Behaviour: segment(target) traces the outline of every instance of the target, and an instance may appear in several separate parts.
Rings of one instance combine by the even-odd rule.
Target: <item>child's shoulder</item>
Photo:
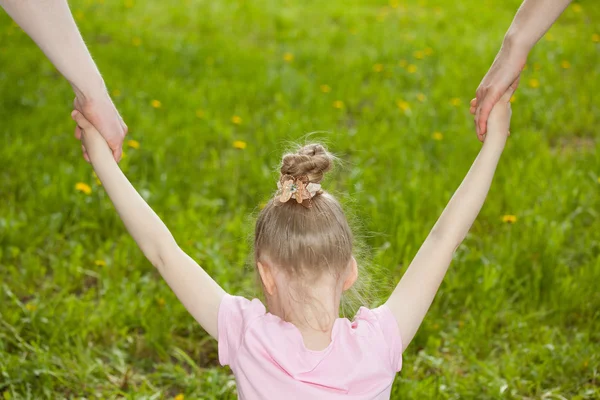
[[[360,307],[351,322],[351,327],[360,330],[360,328],[379,333],[387,337],[395,337],[399,336],[399,331],[396,319],[387,305],[384,304],[375,308]]]
[[[245,297],[227,294],[225,294],[221,302],[219,309],[219,318],[228,319],[235,317],[240,318],[246,322],[246,323],[253,319],[266,315],[267,311],[265,306],[259,299],[255,298],[251,300]]]

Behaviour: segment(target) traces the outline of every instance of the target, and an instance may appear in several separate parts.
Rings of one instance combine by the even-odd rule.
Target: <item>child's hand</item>
[[[85,152],[92,158],[92,153],[104,152],[109,151],[112,153],[107,142],[93,125],[78,111],[74,110],[71,114],[72,119],[76,122],[81,131],[81,141]]]
[[[495,104],[489,115],[487,123],[487,131],[484,137],[484,140],[489,137],[493,137],[504,138],[510,134],[509,130],[511,117],[512,113],[511,109],[510,100],[512,93],[511,91],[507,91]],[[471,105],[475,100],[473,98]]]

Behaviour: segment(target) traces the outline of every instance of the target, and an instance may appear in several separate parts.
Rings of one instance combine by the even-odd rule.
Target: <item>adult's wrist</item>
[[[108,93],[104,82],[101,76],[97,76],[88,80],[84,83],[79,85],[72,82],[71,81],[71,85],[77,97],[83,100],[88,101],[101,98],[108,96]]]
[[[503,41],[501,51],[507,58],[512,59],[525,61],[526,60],[531,49],[535,43],[532,43],[523,33],[518,30],[509,30],[506,34]]]

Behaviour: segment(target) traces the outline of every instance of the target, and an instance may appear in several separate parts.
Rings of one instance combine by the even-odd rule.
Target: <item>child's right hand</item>
[[[510,134],[509,129],[512,112],[510,102],[512,92],[507,91],[495,104],[489,115],[487,123],[487,131],[484,137],[484,142],[487,137],[495,137],[504,138]],[[472,108],[476,99],[472,99],[471,104]]]
[[[92,153],[112,151],[106,141],[94,126],[78,111],[74,110],[71,114],[72,119],[76,122],[81,132],[81,137],[82,145],[89,156],[92,158]]]

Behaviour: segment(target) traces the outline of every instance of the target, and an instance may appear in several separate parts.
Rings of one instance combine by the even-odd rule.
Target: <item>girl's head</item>
[[[269,307],[275,313],[287,313],[286,303],[298,302],[303,303],[330,302],[322,298],[324,292],[332,291],[334,302],[338,304],[341,293],[352,286],[357,276],[357,265],[352,253],[353,245],[352,232],[339,202],[330,194],[322,190],[316,190],[324,175],[332,167],[333,157],[321,144],[310,144],[301,148],[295,153],[285,154],[282,159],[279,183],[280,189],[275,197],[271,199],[260,213],[256,225],[254,246],[255,252],[255,260]],[[311,198],[299,204],[296,198],[297,192],[310,183]],[[288,201],[282,203],[281,196],[293,183],[292,194]]]

